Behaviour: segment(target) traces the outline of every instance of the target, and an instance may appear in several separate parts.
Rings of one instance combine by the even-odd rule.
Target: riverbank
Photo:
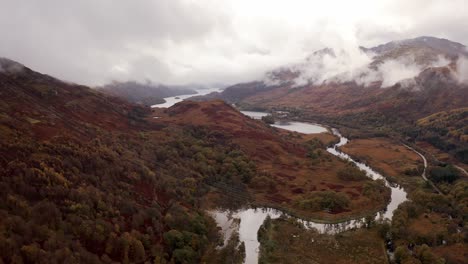
[[[356,139],[352,140],[346,145],[341,148],[342,150],[358,160],[367,164],[388,178],[393,182],[397,182],[409,190],[409,191],[424,183],[424,179],[420,176],[424,173],[425,164],[418,154],[409,149],[399,142],[386,138],[368,138],[364,139]]]
[[[227,212],[217,211],[216,214],[228,214],[234,217],[240,217],[240,226],[239,228],[240,238],[246,245],[246,263],[256,263],[257,257],[257,250],[259,243],[255,237],[251,237],[256,231],[267,217],[276,218],[286,214],[289,218],[294,219],[283,211],[278,211],[271,208],[261,208],[258,210],[248,209],[235,212]],[[321,233],[336,234],[347,230],[364,226],[367,222],[382,219],[391,219],[393,212],[398,206],[402,202],[406,200],[406,194],[400,187],[385,183],[391,189],[391,196],[392,198],[387,206],[387,210],[375,216],[375,214],[371,214],[363,218],[351,219],[353,218],[347,218],[348,221],[331,223],[323,223],[323,220],[319,222],[307,221],[303,219],[299,219],[300,223],[305,227],[314,229]],[[327,148],[327,152],[345,161],[348,161],[353,164],[366,173],[368,177],[374,180],[382,180],[385,182],[385,178],[367,166],[353,160],[347,155],[337,149],[345,144],[349,141],[342,136],[336,129],[332,129],[333,134],[340,138],[339,142],[332,147]],[[255,219],[255,224],[250,224],[246,225],[245,221],[250,221]],[[222,227],[226,223],[217,223]],[[382,190],[377,194],[382,196]],[[297,214],[297,211],[291,214]]]

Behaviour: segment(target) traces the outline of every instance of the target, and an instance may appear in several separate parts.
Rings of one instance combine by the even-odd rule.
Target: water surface
[[[326,132],[328,131],[327,129],[319,125],[310,123],[298,122],[274,122],[276,123],[271,125],[274,127],[281,128],[286,130],[293,131],[306,134],[314,134]]]
[[[269,115],[269,113],[256,111],[239,111],[245,115],[250,117],[254,119],[260,119],[265,116]]]
[[[284,129],[286,130],[298,132],[306,134],[312,134],[325,132],[329,131],[324,127],[316,124],[301,122],[292,122],[278,121],[271,125],[271,126]],[[270,114],[266,112],[254,111],[241,111],[241,113],[254,119],[260,119],[265,116],[269,115]]]
[[[206,95],[213,92],[218,92],[222,90],[219,88],[208,88],[206,89],[202,89],[196,90],[197,94],[191,94],[183,95],[168,97],[164,98],[166,102],[164,103],[152,105],[151,107],[163,108],[167,108],[173,106],[173,105],[186,99],[195,96]]]

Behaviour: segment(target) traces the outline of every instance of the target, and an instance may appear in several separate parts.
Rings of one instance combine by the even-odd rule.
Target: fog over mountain
[[[55,0],[34,1],[28,0],[9,1],[1,0],[0,20],[1,28],[0,56],[14,59],[41,71],[69,81],[91,85],[100,85],[113,81],[147,81],[174,84],[219,82],[224,83],[234,83],[261,78],[264,72],[285,65],[298,62],[315,51],[328,47],[347,56],[336,56],[341,61],[336,61],[331,57],[326,59],[340,67],[358,68],[369,62],[369,58],[360,53],[359,46],[369,47],[395,40],[412,38],[427,35],[448,39],[464,44],[468,44],[468,21],[466,12],[467,2],[463,0],[444,1],[440,0],[425,1],[421,0],[410,1],[396,0],[372,1],[368,0],[346,1],[337,0],[323,1],[292,0],[288,1],[208,0],[113,1],[105,0],[99,2],[87,0],[72,3]],[[390,84],[401,77],[412,76],[417,69],[408,65],[407,61],[399,60],[380,65],[380,72],[387,72],[386,68],[399,69],[385,78]],[[343,70],[334,68],[327,74],[332,74]],[[323,69],[329,69],[326,64]]]
[[[265,84],[273,85],[292,81],[295,87],[303,86],[309,84],[319,85],[325,83],[336,82],[341,83],[353,81],[362,86],[368,86],[378,82],[385,88],[399,83],[406,87],[414,84],[414,78],[426,69],[454,65],[451,69],[454,78],[461,82],[466,82],[466,63],[468,56],[468,51],[464,45],[445,39],[423,36],[418,38],[394,41],[371,48],[360,47],[355,49],[346,50],[342,49],[336,50],[328,48],[314,52],[302,62],[284,66],[267,73],[264,79]],[[294,78],[283,78],[281,72],[293,72]]]

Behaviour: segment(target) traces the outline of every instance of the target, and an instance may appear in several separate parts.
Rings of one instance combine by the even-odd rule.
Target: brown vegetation
[[[325,152],[323,143],[318,140],[310,140],[305,143],[300,135],[281,132],[261,122],[249,119],[225,103],[218,101],[204,103],[184,102],[166,110],[155,110],[158,120],[148,115],[152,110],[103,95],[86,87],[65,83],[25,68],[21,72],[0,72],[0,186],[2,190],[0,194],[0,257],[3,262],[101,263],[118,262],[150,262],[198,263],[209,255],[221,262],[232,260],[239,262],[242,256],[237,250],[217,251],[218,234],[212,219],[204,213],[202,205],[206,197],[224,201],[255,202],[323,216],[336,214],[340,217],[382,207],[385,203],[383,198],[379,201],[364,194],[362,187],[369,179],[358,182],[341,180],[337,175],[338,170],[348,165]],[[324,193],[321,209],[331,209],[330,212],[312,212],[296,207],[295,201]],[[333,211],[336,197],[348,202],[340,203],[339,209]],[[211,195],[215,190],[221,195]]]
[[[374,199],[363,194],[361,190],[364,184],[373,180],[364,177],[360,182],[344,180],[338,176],[338,172],[352,166],[325,151],[324,141],[330,144],[336,137],[324,133],[313,136],[305,136],[298,133],[293,133],[270,127],[262,122],[247,118],[239,112],[221,101],[198,102],[184,101],[164,111],[156,110],[155,115],[161,117],[152,121],[156,124],[187,126],[202,126],[214,132],[219,132],[221,138],[238,146],[241,151],[251,158],[256,165],[257,173],[250,181],[248,186],[253,199],[258,204],[280,207],[299,215],[318,218],[337,219],[365,212],[374,211],[383,207],[389,196],[389,191],[384,191],[380,199]],[[309,199],[313,196],[319,196],[328,191],[347,198],[349,202],[346,207],[327,212],[322,209],[316,210],[299,205],[301,200]]]
[[[386,176],[396,179],[401,183],[418,181],[422,180],[421,175],[423,171],[423,161],[421,157],[411,150],[407,148],[402,144],[400,142],[385,138],[371,138],[367,139],[355,139],[350,141],[349,143],[342,147],[342,150],[361,161],[365,162]]]

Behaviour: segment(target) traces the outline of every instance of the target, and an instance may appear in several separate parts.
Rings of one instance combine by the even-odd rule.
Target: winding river
[[[249,264],[258,263],[258,253],[260,244],[257,239],[257,232],[267,216],[269,216],[274,219],[286,214],[279,210],[268,208],[246,208],[235,211],[229,211],[215,210],[210,212],[222,230],[224,236],[224,240],[227,241],[234,230],[238,230],[240,241],[245,243],[246,254],[245,263]],[[386,185],[391,189],[391,200],[385,210],[377,213],[375,218],[376,220],[387,219],[391,219],[394,211],[401,203],[407,200],[407,194],[400,186],[390,183],[380,174],[365,164],[355,161],[348,155],[340,151],[339,148],[347,143],[348,139],[342,136],[337,129],[331,129],[332,133],[340,138],[339,142],[326,150],[339,158],[352,162],[374,180],[380,179],[384,180]],[[357,218],[339,223],[323,223],[298,219],[307,228],[313,228],[322,233],[334,234],[355,228],[361,228],[365,223],[365,218]],[[300,122],[292,122],[290,123],[275,123],[273,126],[288,130],[308,134],[319,133],[329,131],[320,125]],[[268,114],[263,112],[243,111],[244,114],[256,119],[258,119]]]

